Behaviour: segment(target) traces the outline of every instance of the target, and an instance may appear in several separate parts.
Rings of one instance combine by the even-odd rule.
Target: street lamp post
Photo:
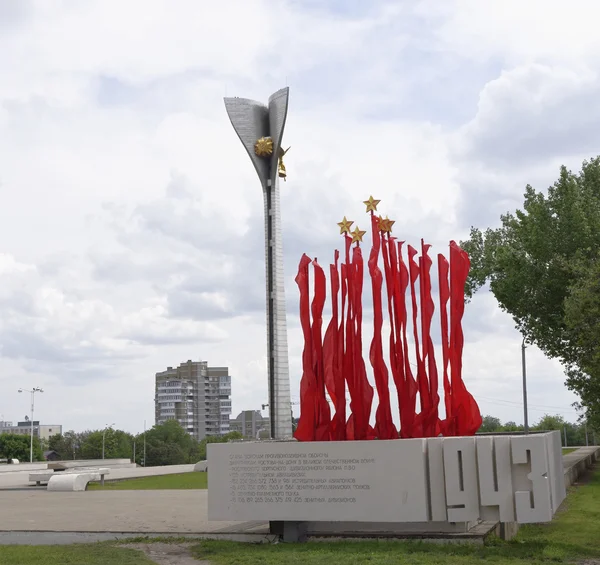
[[[114,423],[113,423],[109,425],[106,425],[103,431],[102,442],[102,458],[104,461],[105,457],[105,436],[107,429],[111,428],[116,424]]]
[[[31,396],[31,417],[30,424],[31,422],[30,439],[30,463],[34,462],[33,461],[33,445],[34,423],[34,396],[36,392],[42,393],[43,389],[39,387],[35,387],[31,390],[23,389],[22,388],[18,389],[18,393],[29,392]]]

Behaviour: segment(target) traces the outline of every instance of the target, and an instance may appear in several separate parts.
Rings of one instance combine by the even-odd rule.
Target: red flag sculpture
[[[477,404],[466,388],[462,379],[462,354],[464,342],[462,327],[462,319],[464,311],[464,289],[470,266],[470,261],[467,253],[458,246],[455,242],[451,240],[450,245],[450,357],[452,400],[452,413],[454,420],[454,435],[474,435],[482,423],[481,415]]]
[[[423,436],[428,437],[436,437],[440,432],[438,410],[439,403],[438,384],[438,377],[433,342],[431,336],[431,325],[435,309],[433,300],[431,295],[432,291],[430,273],[432,262],[427,252],[431,246],[426,244],[421,240],[422,255],[419,261],[420,275],[421,325],[423,366],[427,372],[427,385],[429,400],[429,410],[423,416]]]
[[[334,257],[334,264],[330,264],[330,273],[332,304],[332,317],[327,329],[323,342],[324,371],[326,388],[335,409],[335,415],[331,422],[330,436],[332,440],[345,440],[345,384],[340,356],[343,355],[343,347],[340,350],[340,336],[342,337],[341,344],[343,345],[343,328],[338,327],[338,298],[340,287],[340,279],[338,269],[339,253],[336,249]],[[342,312],[344,307],[345,299],[342,299]]]
[[[368,261],[368,270],[371,281],[373,312],[373,333],[369,350],[369,359],[378,396],[378,404],[374,414],[374,428],[371,421],[374,390],[369,381],[363,355],[362,331],[364,263],[360,244],[365,233],[357,227],[350,233],[353,222],[345,218],[338,224],[345,243],[345,259],[339,266],[339,252],[335,250],[334,261],[330,266],[331,318],[322,339],[323,312],[327,287],[325,273],[318,263],[303,254],[296,279],[300,295],[300,321],[304,337],[303,370],[300,388],[300,418],[295,436],[299,441],[356,440],[473,435],[481,425],[482,418],[477,404],[462,380],[464,289],[470,266],[468,255],[454,241],[450,242],[450,261],[438,254],[439,314],[445,419],[441,420],[439,414],[439,382],[433,337],[435,314],[431,276],[432,261],[429,255],[430,246],[421,241],[421,254],[408,244],[408,264],[403,260],[403,244],[391,236],[392,221],[375,215],[379,201],[370,197],[365,203],[371,216],[372,245]],[[389,371],[385,360],[382,334],[384,322],[382,291],[385,283],[389,332],[389,363],[398,401],[399,433],[392,417]],[[408,292],[410,296],[413,348],[409,346],[409,318],[406,303]],[[313,300],[311,304],[309,273],[311,264],[314,272]],[[346,386],[350,397],[350,409],[347,415]],[[331,416],[328,396],[335,410]],[[416,379],[411,368],[416,367]]]
[[[448,278],[449,272],[449,265],[447,260],[442,254],[438,254],[438,266],[439,288],[440,307],[441,329],[442,348],[443,370],[443,379],[446,419],[441,424],[441,431],[442,435],[450,435],[449,430],[455,428],[449,428],[451,422],[453,422],[452,411],[452,389],[448,373],[449,353],[449,349],[448,312],[447,308],[450,297],[450,291]]]
[[[378,219],[371,211],[371,221],[373,242],[368,264],[370,274],[372,282],[372,289],[374,320],[374,331],[370,349],[370,362],[373,369],[379,403],[376,413],[375,422],[375,433],[379,439],[397,439],[398,433],[392,419],[390,403],[389,382],[389,375],[383,355],[382,336],[383,319],[382,292],[383,276],[378,264],[381,246],[381,236]]]
[[[312,262],[315,272],[313,305],[309,308],[309,265],[312,261],[304,254],[301,259],[296,280],[301,296],[301,323],[305,344],[303,355],[303,374],[301,382],[301,396],[303,409],[306,405],[307,416],[303,422],[299,424],[295,434],[296,438],[302,441],[325,441],[330,439],[330,416],[329,405],[326,398],[323,357],[323,351],[321,339],[322,313],[326,297],[325,292],[326,280],[322,269],[318,264],[316,260]]]

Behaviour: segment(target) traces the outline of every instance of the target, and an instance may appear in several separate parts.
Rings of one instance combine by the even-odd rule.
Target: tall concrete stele
[[[289,87],[274,93],[269,99],[268,106],[252,100],[234,97],[225,99],[225,106],[230,119],[256,170],[262,187],[264,199],[267,313],[268,359],[268,383],[271,438],[283,439],[292,437],[291,408],[284,284],[282,237],[279,182],[280,177],[285,178],[285,168],[281,159],[285,153],[281,145],[288,109]]]

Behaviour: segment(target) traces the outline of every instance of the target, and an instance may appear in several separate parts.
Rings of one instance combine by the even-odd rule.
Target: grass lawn
[[[0,565],[157,565],[154,561],[150,560],[139,551],[102,544],[87,545],[53,546],[0,546]]]
[[[562,448],[562,454],[565,455],[573,452],[577,450],[577,448]]]
[[[551,524],[522,527],[516,540],[506,542],[493,538],[484,547],[426,544],[415,542],[407,543],[388,541],[356,542],[323,542],[302,544],[254,545],[230,542],[206,541],[194,547],[192,551],[197,558],[209,560],[214,565],[335,565],[388,565],[402,563],[413,565],[472,565],[486,563],[496,565],[516,565],[558,563],[571,563],[600,558],[600,466],[591,481],[571,491],[567,500]]]
[[[189,472],[187,473],[173,474],[115,481],[112,482],[106,481],[104,487],[97,483],[91,483],[88,488],[91,490],[151,490],[174,489],[207,489],[207,473],[203,472]]]

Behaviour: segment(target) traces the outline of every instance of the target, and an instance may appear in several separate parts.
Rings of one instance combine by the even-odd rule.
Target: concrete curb
[[[600,459],[600,447],[591,447],[581,448],[574,452],[566,456],[567,457],[572,456],[574,459],[578,454],[579,456],[571,466],[565,466],[564,474],[566,486],[568,487],[574,484],[580,476],[596,462]]]
[[[207,533],[145,532],[141,533],[129,532],[80,532],[46,531],[16,531],[12,532],[0,532],[0,545],[66,545],[131,540],[150,540],[154,539],[161,540],[185,540],[189,541],[220,540],[253,543],[274,543],[278,540],[278,536],[264,533],[239,533],[231,532],[221,533],[217,532]]]

